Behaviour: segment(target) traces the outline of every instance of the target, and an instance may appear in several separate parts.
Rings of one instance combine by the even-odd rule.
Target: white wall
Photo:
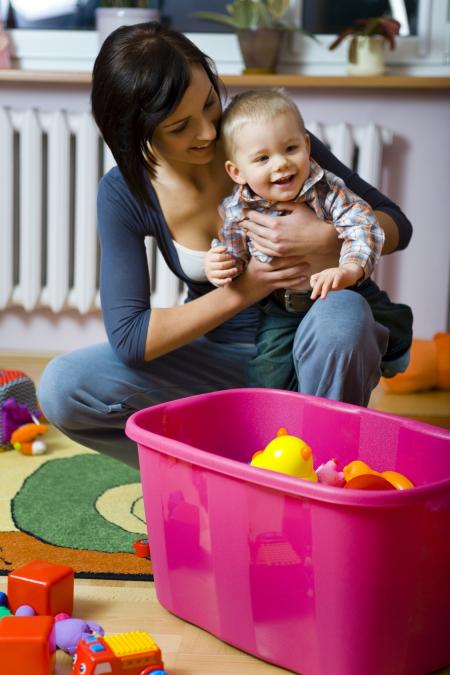
[[[410,304],[415,312],[415,336],[426,338],[441,330],[448,330],[450,234],[447,198],[450,187],[450,96],[448,91],[413,90],[351,90],[339,89],[323,91],[315,89],[306,91],[291,90],[306,120],[362,124],[372,121],[393,131],[394,144],[386,150],[382,189],[404,209],[414,224],[414,237],[407,250],[384,259],[382,273],[383,285],[393,299]],[[100,315],[95,313],[82,318],[73,312],[59,315],[43,310],[28,314],[18,309],[11,308],[3,312],[0,318],[0,350],[54,351],[67,350],[105,339]],[[89,109],[89,89],[80,85],[28,86],[1,83],[0,105],[8,105],[19,109],[34,106],[51,110],[60,107],[76,111]]]

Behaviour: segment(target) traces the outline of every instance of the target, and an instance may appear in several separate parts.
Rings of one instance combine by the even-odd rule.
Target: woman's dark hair
[[[219,80],[212,61],[182,34],[165,28],[160,23],[151,22],[120,27],[107,37],[102,46],[94,64],[91,98],[92,110],[95,120],[121,171],[132,193],[143,203],[149,205],[146,171],[153,179],[157,162],[149,146],[156,128],[176,108],[190,84],[192,65],[199,65],[203,67],[216,92],[220,95]]]

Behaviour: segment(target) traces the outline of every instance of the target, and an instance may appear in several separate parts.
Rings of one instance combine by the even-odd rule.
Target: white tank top
[[[205,257],[207,252],[194,250],[183,246],[174,240],[173,242],[178,255],[181,268],[186,276],[193,281],[202,282],[207,281],[207,279],[204,268]]]

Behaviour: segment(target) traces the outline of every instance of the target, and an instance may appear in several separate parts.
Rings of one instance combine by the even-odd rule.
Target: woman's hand
[[[257,249],[268,255],[278,257],[289,255],[305,256],[318,255],[331,257],[337,262],[340,245],[334,225],[321,220],[317,217],[312,209],[304,203],[289,202],[274,204],[272,209],[286,212],[281,216],[272,216],[252,210],[246,212],[247,220],[242,223]]]
[[[241,276],[233,281],[231,288],[236,288],[239,292],[244,294],[250,304],[258,301],[270,294],[273,290],[284,288],[295,289],[309,287],[308,281],[310,276],[310,267],[308,263],[298,256],[288,256],[279,258],[273,258],[271,262],[266,263],[262,263],[252,256],[246,269]]]

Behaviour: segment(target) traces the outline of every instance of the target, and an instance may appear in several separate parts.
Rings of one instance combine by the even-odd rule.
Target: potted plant
[[[209,21],[224,24],[233,28],[237,35],[245,66],[245,73],[268,73],[275,72],[278,61],[283,38],[288,31],[297,30],[294,26],[287,21],[286,17],[290,4],[290,0],[234,0],[226,7],[228,14],[222,14],[215,12],[196,12],[192,16]]]
[[[159,21],[163,2],[160,0],[100,0],[99,6],[96,10],[96,27],[99,37],[99,44],[101,45],[106,37],[117,28],[123,25],[129,25],[149,21]]]
[[[391,50],[395,48],[395,37],[399,32],[401,23],[390,17],[383,16],[371,18],[357,19],[352,25],[343,30],[328,49],[335,49],[347,36],[351,38],[349,46],[347,70],[349,75],[379,75],[385,72],[384,53],[385,44],[388,43]]]

